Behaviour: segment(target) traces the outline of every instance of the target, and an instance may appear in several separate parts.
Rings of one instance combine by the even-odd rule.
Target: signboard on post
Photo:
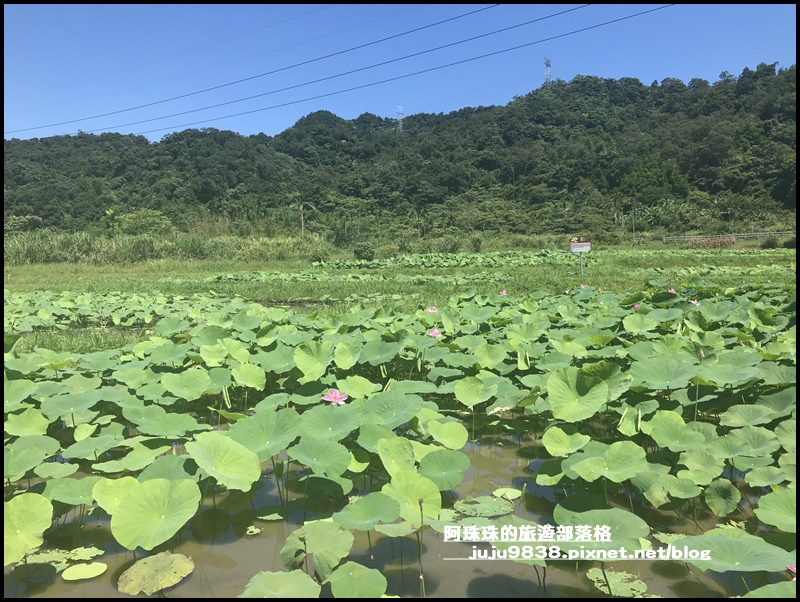
[[[591,238],[588,236],[572,236],[570,239],[570,251],[574,253],[582,253],[591,251]]]
[[[580,262],[580,275],[583,276],[583,253],[591,251],[591,238],[588,236],[572,236],[570,239],[570,251],[579,254]]]

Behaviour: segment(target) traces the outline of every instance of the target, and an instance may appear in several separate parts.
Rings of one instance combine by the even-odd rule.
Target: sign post
[[[580,275],[583,276],[583,253],[591,251],[591,238],[588,236],[572,236],[570,239],[570,252],[577,253],[579,254],[580,262]]]

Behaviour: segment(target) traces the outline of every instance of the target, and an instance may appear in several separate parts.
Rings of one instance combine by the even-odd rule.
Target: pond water
[[[279,492],[270,466],[265,468],[265,475],[253,492],[206,494],[201,512],[174,538],[151,553],[167,550],[191,557],[196,569],[177,585],[164,591],[166,597],[193,598],[227,598],[240,596],[249,580],[260,571],[286,571],[279,555],[288,535],[306,520],[322,518],[342,507],[335,499],[319,498],[315,506],[300,506],[305,497],[299,471],[286,480],[286,491]],[[555,561],[542,568],[507,560],[470,559],[475,549],[471,543],[445,541],[442,534],[430,529],[423,532],[419,542],[414,534],[403,537],[389,537],[376,532],[355,531],[355,543],[348,559],[381,571],[388,581],[387,595],[421,598],[420,555],[421,546],[424,596],[435,598],[533,598],[606,597],[587,576],[588,569],[601,566],[595,561]],[[48,565],[30,564],[5,573],[5,597],[112,598],[130,597],[117,591],[118,577],[146,552],[133,553],[120,547],[111,535],[108,516],[101,511],[82,517],[66,516],[64,525],[48,536],[47,543],[69,549],[94,545],[105,552],[92,560],[107,563],[107,572],[92,580],[66,581]],[[537,444],[468,443],[464,450],[473,464],[456,490],[443,494],[445,508],[459,499],[490,495],[498,488],[511,487],[525,492],[515,503],[518,517],[541,524],[552,524],[553,509],[564,493],[557,488],[536,486],[536,472],[547,453]],[[732,597],[766,583],[766,575],[751,573],[746,586],[739,574],[706,572],[678,560],[643,560],[604,562],[604,569],[632,573],[647,586],[647,595],[675,598]],[[700,534],[695,521],[674,511],[652,512],[643,517],[654,530],[666,533]],[[284,508],[293,508],[283,520],[257,520],[281,508],[281,497],[291,501]],[[719,519],[708,513],[697,519],[703,530],[713,527]],[[611,503],[628,510],[636,501],[625,494]],[[370,487],[367,479],[356,479],[356,488]],[[322,586],[322,597],[331,597],[330,587]],[[246,531],[253,525],[262,530],[249,536]],[[372,482],[372,490],[379,490],[382,483]],[[474,547],[487,550],[486,543]],[[352,494],[367,494],[363,489]]]

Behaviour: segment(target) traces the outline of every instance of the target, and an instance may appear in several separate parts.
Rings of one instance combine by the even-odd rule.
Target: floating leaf
[[[770,525],[774,525],[783,531],[789,533],[796,533],[796,491],[791,489],[783,489],[766,494],[760,498],[755,513],[761,521]]]
[[[379,523],[392,523],[400,516],[400,505],[396,500],[380,492],[373,492],[348,504],[340,511],[332,515],[333,520],[346,530],[371,530]]]
[[[322,587],[303,571],[298,569],[290,572],[276,572],[266,571],[258,573],[250,579],[243,592],[239,597],[248,598],[318,598]]]
[[[71,581],[94,578],[104,573],[107,569],[107,564],[99,562],[95,562],[93,563],[83,563],[71,566],[65,569],[62,573],[61,578],[67,581]]]
[[[191,558],[180,554],[167,551],[142,559],[136,562],[121,575],[118,582],[119,592],[135,596],[141,592],[149,596],[177,584],[184,578],[194,571],[195,565]]]
[[[468,456],[459,451],[443,449],[431,452],[421,459],[418,471],[420,475],[433,481],[439,489],[443,491],[455,488],[463,480],[464,474],[471,466]]]
[[[707,486],[704,495],[706,503],[717,516],[723,517],[728,515],[736,509],[741,499],[741,494],[737,488],[727,479],[717,479]]]

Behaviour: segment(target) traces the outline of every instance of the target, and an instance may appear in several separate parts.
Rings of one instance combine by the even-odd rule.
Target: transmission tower
[[[544,83],[549,85],[551,78],[551,62],[549,58],[545,58],[544,61],[545,68],[544,71]]]
[[[396,113],[397,115],[397,127],[396,125],[397,132],[403,132],[403,122],[404,114],[402,106],[398,105]]]

